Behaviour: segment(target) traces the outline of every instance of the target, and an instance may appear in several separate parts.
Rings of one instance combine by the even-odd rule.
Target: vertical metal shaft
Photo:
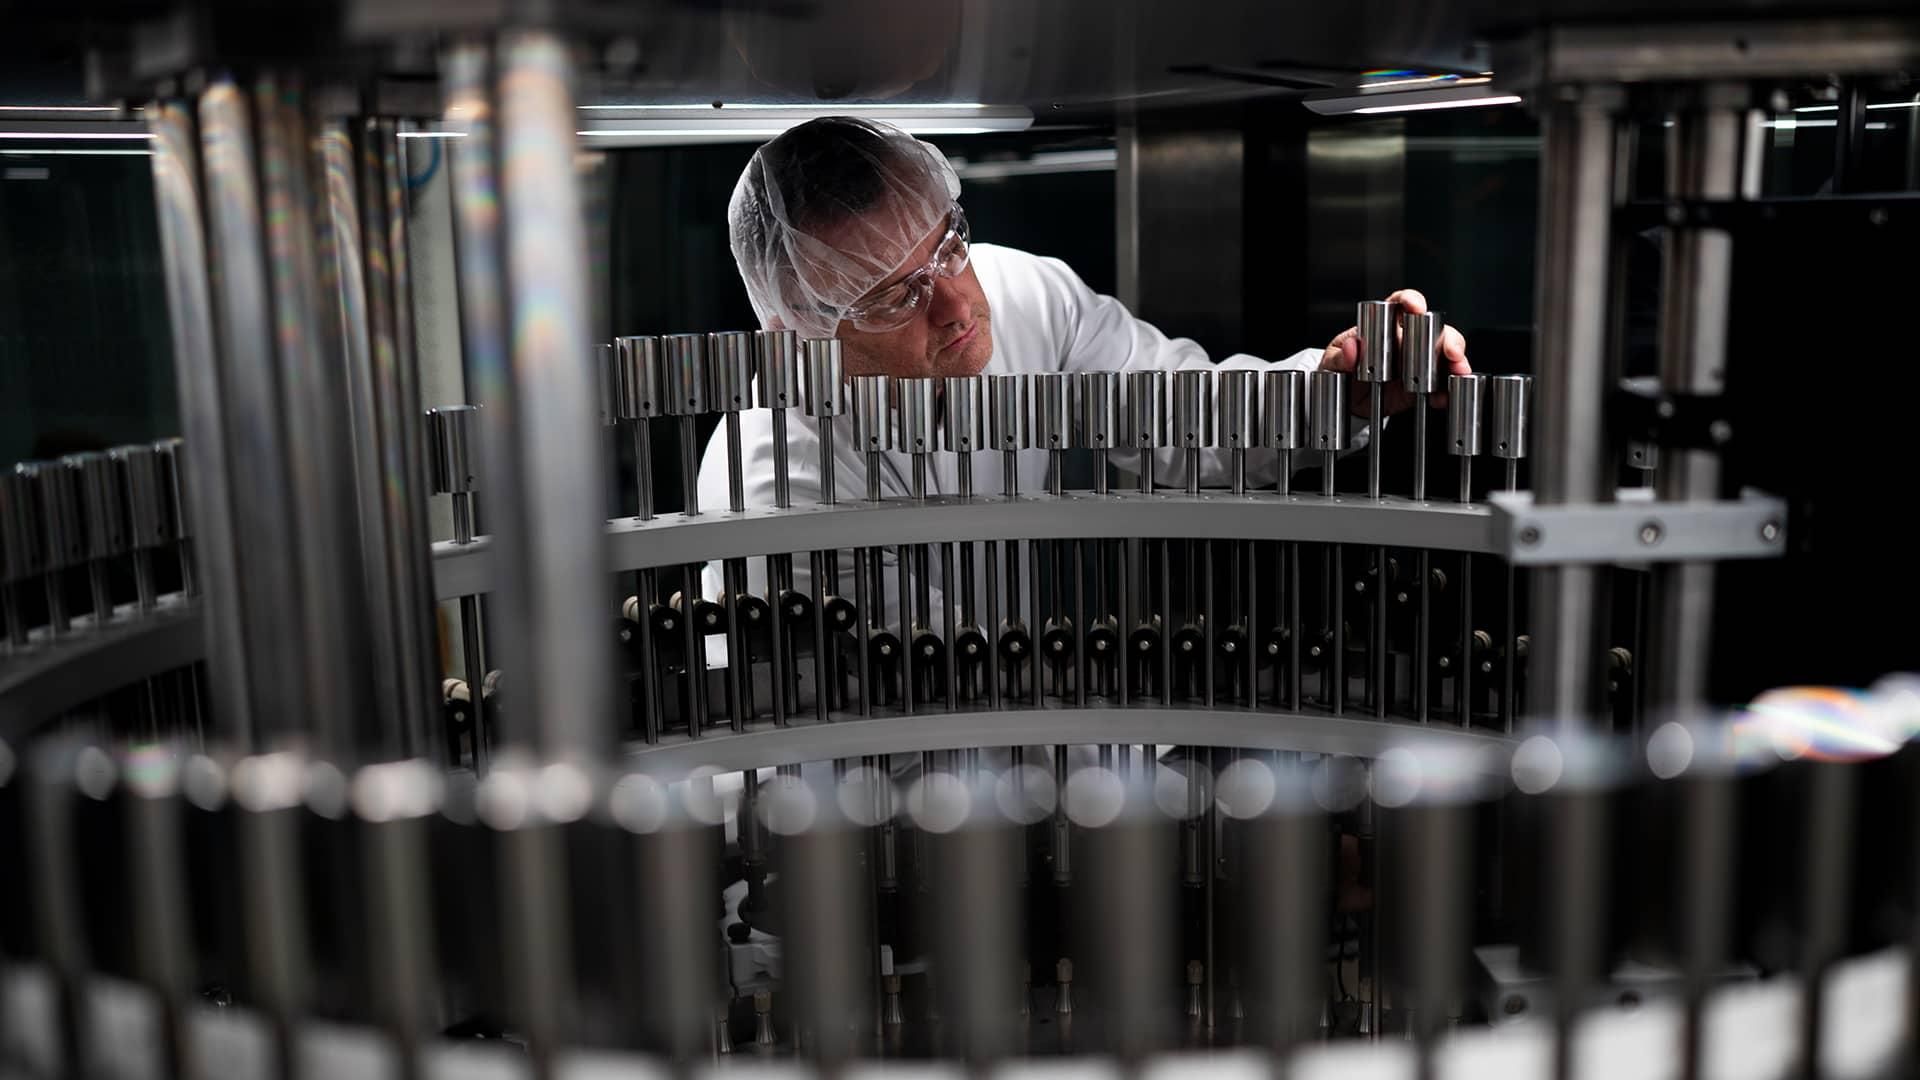
[[[1725,391],[1728,310],[1733,270],[1731,233],[1713,229],[1672,229],[1666,238],[1662,291],[1660,370],[1662,387],[1667,393],[1717,397]],[[1657,707],[1690,708],[1707,701],[1716,567],[1706,562],[1656,564],[1648,585],[1652,616],[1648,621],[1648,704]],[[1748,88],[1743,85],[1709,85],[1675,117],[1669,133],[1667,198],[1728,200],[1741,194],[1742,135],[1753,137],[1747,122]],[[1655,487],[1662,502],[1709,501],[1720,497],[1721,463],[1716,451],[1669,449],[1661,459]]]
[[[588,323],[589,270],[574,152],[571,54],[558,36],[536,31],[514,31],[497,39],[497,85],[485,46],[458,45],[446,56],[448,121],[464,137],[451,140],[463,349],[488,429],[483,433],[490,529],[499,571],[491,601],[499,655],[512,699],[502,711],[502,740],[554,756],[590,755],[606,738],[612,683],[611,647],[601,616],[604,588],[604,461]]]
[[[241,616],[241,574],[234,550],[238,542],[233,506],[235,485],[225,434],[228,405],[220,385],[198,140],[194,112],[187,102],[170,100],[154,103],[147,112],[159,236],[164,263],[177,393],[185,438],[165,455],[169,476],[180,477],[179,453],[190,455],[192,482],[183,486],[191,507],[178,507],[191,522],[205,564],[188,573],[204,599],[207,652],[214,713],[225,734],[241,746],[252,738],[249,659]],[[183,550],[183,569],[193,558]]]
[[[1538,380],[1539,429],[1549,434],[1538,449],[1534,475],[1535,501],[1541,505],[1604,502],[1611,494],[1611,462],[1601,419],[1605,394],[1610,241],[1615,177],[1617,88],[1560,87],[1542,111],[1541,193],[1536,309],[1540,326],[1533,369]],[[1607,610],[1601,595],[1603,567],[1545,567],[1532,574],[1531,679],[1537,713],[1557,724],[1584,724],[1600,713],[1600,681],[1594,672],[1601,645],[1599,621]]]

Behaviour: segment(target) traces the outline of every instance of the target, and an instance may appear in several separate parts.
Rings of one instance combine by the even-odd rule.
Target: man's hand
[[[1336,336],[1326,348],[1319,368],[1352,374],[1358,361],[1358,327],[1351,327]],[[1439,345],[1442,358],[1443,374],[1472,374],[1472,369],[1467,358],[1465,337],[1450,325],[1442,330]],[[1396,368],[1390,381],[1383,386],[1383,407],[1387,415],[1403,412],[1413,404],[1414,395],[1404,389],[1400,370]],[[1412,289],[1401,289],[1386,297],[1388,303],[1397,304],[1406,312],[1421,314],[1430,310],[1423,293]],[[1370,391],[1368,385],[1357,382],[1352,383],[1352,410],[1355,415],[1367,416],[1370,409]],[[1430,406],[1445,407],[1447,396],[1444,390],[1430,395]]]

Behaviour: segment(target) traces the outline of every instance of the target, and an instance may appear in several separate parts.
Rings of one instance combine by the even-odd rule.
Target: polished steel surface
[[[1181,537],[1218,540],[1249,539],[1387,545],[1498,553],[1489,507],[1415,502],[1391,496],[1375,501],[1309,495],[1233,494],[1219,490],[1198,495],[1136,493],[950,497],[859,503],[817,504],[790,508],[754,507],[723,519],[667,515],[646,522],[621,518],[605,524],[609,572],[754,556],[777,550],[831,550],[870,546],[1009,539],[1058,540],[1166,536],[1169,521],[1179,521]],[[471,545],[437,544],[434,549],[438,593],[443,599],[494,590],[499,558],[491,537],[481,537]]]

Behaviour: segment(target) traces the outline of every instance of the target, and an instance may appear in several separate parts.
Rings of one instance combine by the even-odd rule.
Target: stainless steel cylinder
[[[1405,389],[1416,394],[1431,394],[1440,388],[1443,366],[1441,362],[1440,338],[1445,325],[1443,316],[1435,312],[1407,313],[1402,320],[1402,382]]]
[[[153,446],[160,479],[163,530],[168,541],[190,539],[194,534],[195,523],[189,509],[187,483],[184,474],[183,442],[179,437],[157,440]]]
[[[1519,459],[1527,456],[1528,422],[1532,381],[1530,377],[1517,375],[1499,375],[1486,378],[1487,420],[1491,436],[1491,452],[1496,458]]]
[[[618,421],[619,372],[617,350],[613,343],[595,343],[594,348],[594,367],[598,388],[599,419],[602,426],[613,427]]]
[[[114,448],[107,453],[114,466],[115,482],[126,505],[128,543],[134,550],[157,546],[167,540],[159,467],[153,447],[144,443]]]
[[[1271,449],[1296,450],[1309,448],[1307,416],[1307,372],[1295,369],[1275,369],[1262,372],[1261,403],[1260,444]]]
[[[1177,370],[1173,378],[1172,423],[1174,445],[1189,449],[1197,449],[1213,445],[1214,417],[1214,373],[1211,369]]]
[[[756,402],[760,407],[770,409],[787,409],[800,405],[800,339],[793,330],[764,330],[753,333],[753,354]]]
[[[435,421],[431,428],[434,484],[436,493],[464,493],[476,490],[478,457],[475,449],[480,427],[480,409],[470,405],[443,406],[431,411]]]
[[[749,332],[734,331],[709,333],[706,361],[708,408],[720,412],[737,412],[751,407],[751,386],[753,375],[753,336]]]
[[[949,377],[944,380],[944,411],[942,426],[942,448],[953,452],[966,453],[988,448],[986,425],[986,411],[983,404],[984,380],[978,376]]]
[[[899,403],[897,433],[899,449],[916,454],[930,453],[938,447],[939,433],[935,427],[936,380],[929,378],[900,378],[895,381]]]
[[[806,388],[805,410],[808,415],[815,417],[832,417],[844,414],[847,409],[847,398],[844,380],[841,342],[836,339],[807,339],[803,342]]]
[[[894,414],[890,401],[892,380],[886,375],[854,376],[850,381],[852,393],[855,436],[859,449],[868,452],[884,451],[895,448]]]
[[[1357,305],[1356,322],[1358,351],[1353,377],[1362,383],[1382,383],[1392,381],[1395,350],[1395,316],[1399,309],[1397,304],[1384,301],[1362,301]]]
[[[1308,375],[1308,448],[1325,451],[1345,450],[1348,446],[1348,378],[1345,373],[1329,370],[1315,370]]]
[[[38,509],[43,564],[46,569],[57,570],[79,565],[86,559],[86,537],[83,529],[77,472],[57,462],[28,462],[17,465],[16,469],[33,492],[33,503]]]
[[[663,358],[662,375],[664,394],[663,414],[681,416],[702,414],[709,410],[708,387],[706,368],[707,336],[699,334],[676,334],[662,337]]]
[[[1486,412],[1483,391],[1486,381],[1481,375],[1449,375],[1448,382],[1448,394],[1449,444],[1451,453],[1460,456],[1475,456],[1484,452],[1483,442]]]
[[[1222,448],[1243,450],[1260,445],[1259,421],[1261,417],[1258,395],[1258,373],[1250,370],[1230,370],[1217,372],[1217,445]]]
[[[93,560],[108,559],[129,551],[128,533],[125,506],[114,472],[113,463],[105,452],[89,452],[65,456],[60,463],[73,474],[80,492],[86,557]]]
[[[0,471],[0,582],[10,583],[22,581],[39,573],[44,567],[40,538],[33,509],[33,495],[26,476],[16,469]]]
[[[1026,449],[1033,446],[1028,383],[1022,376],[1010,374],[994,374],[986,376],[987,425],[992,448],[1004,451]]]
[[[616,402],[616,416],[623,420],[646,420],[663,414],[663,367],[660,338],[652,336],[628,336],[615,339],[618,372]]]
[[[1033,439],[1036,447],[1053,450],[1067,449],[1073,445],[1071,388],[1067,374],[1056,372],[1030,374],[1032,404],[1034,419]]]
[[[1123,446],[1122,373],[1115,371],[1080,372],[1077,382],[1077,413],[1080,425],[1080,445],[1102,450]]]
[[[1148,449],[1165,447],[1172,441],[1169,421],[1167,372],[1158,370],[1126,372],[1124,382],[1125,392],[1123,434],[1124,444],[1130,447]]]

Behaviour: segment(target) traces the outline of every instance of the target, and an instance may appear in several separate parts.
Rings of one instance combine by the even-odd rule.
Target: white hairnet
[[[750,160],[733,193],[728,212],[730,243],[742,279],[762,327],[791,329],[811,337],[830,337],[849,306],[903,267],[918,246],[943,225],[959,193],[959,180],[941,150],[890,125],[853,117],[827,117],[801,124],[760,147]]]

